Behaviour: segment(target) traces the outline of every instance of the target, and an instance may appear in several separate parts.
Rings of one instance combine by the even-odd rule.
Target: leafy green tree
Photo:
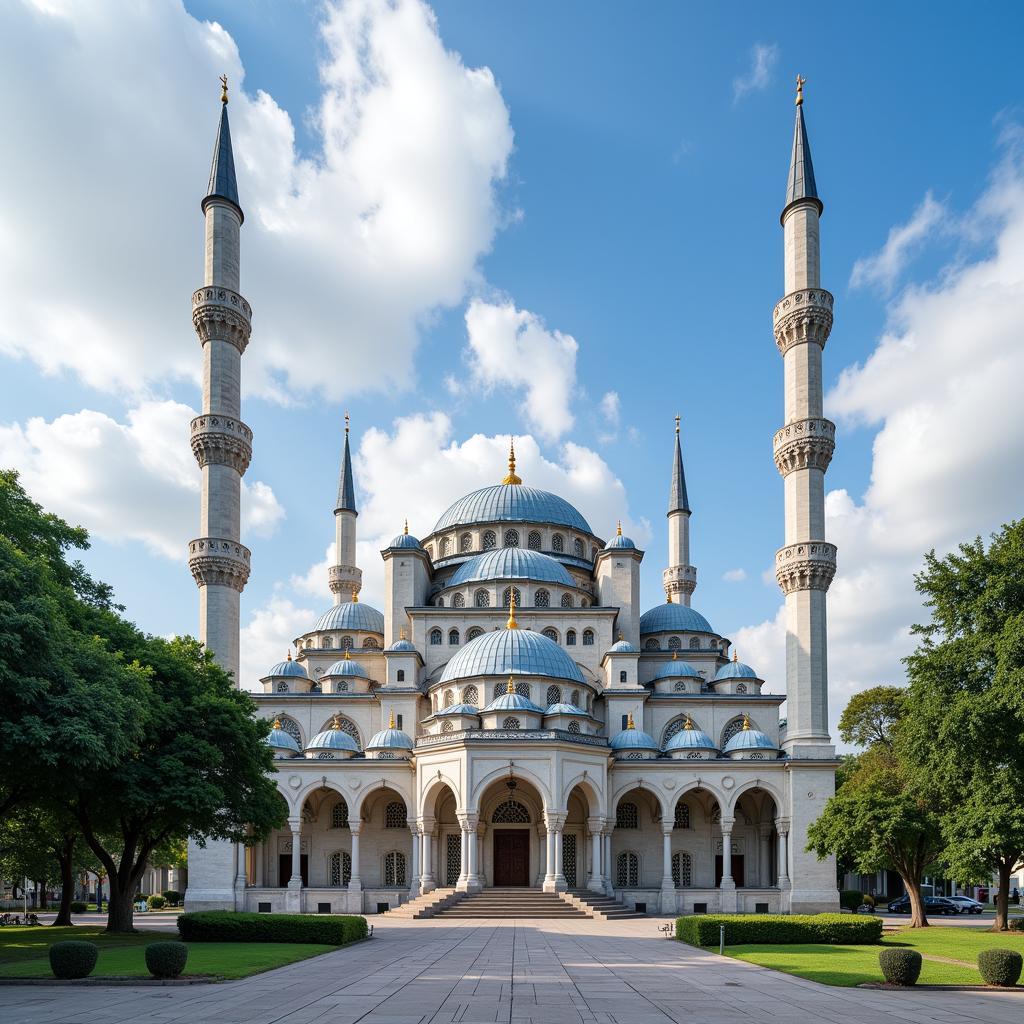
[[[1004,526],[987,547],[979,537],[941,560],[931,551],[915,581],[931,613],[931,622],[913,627],[921,642],[907,662],[910,681],[903,742],[921,777],[928,779],[942,795],[941,827],[946,846],[946,863],[953,876],[967,881],[999,876],[995,930],[1008,928],[1009,879],[1024,855],[1024,645],[1024,519]]]
[[[874,687],[860,692],[851,697],[838,722],[841,739],[846,743],[865,748],[878,744],[892,750],[894,729],[901,716],[906,693],[906,688],[888,685]]]

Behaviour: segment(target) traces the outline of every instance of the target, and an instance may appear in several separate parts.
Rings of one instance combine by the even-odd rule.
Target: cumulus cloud
[[[767,87],[771,78],[771,74],[778,57],[778,47],[774,44],[766,44],[758,43],[751,49],[751,65],[746,73],[733,79],[734,102],[738,101],[751,92],[761,90]]]
[[[904,269],[913,256],[935,232],[948,223],[948,212],[944,204],[936,200],[930,191],[909,220],[904,224],[894,226],[889,232],[886,242],[878,252],[869,257],[858,259],[854,264],[850,279],[850,287],[855,289],[867,286],[877,286],[887,294],[893,291]]]
[[[33,360],[46,372],[70,371],[98,390],[143,392],[148,383],[198,375],[201,360],[188,317],[189,294],[201,283],[203,223],[199,212],[219,110],[216,77],[226,71],[231,81],[230,113],[243,209],[243,290],[254,302],[254,334],[244,362],[248,389],[286,401],[318,389],[331,399],[356,390],[399,388],[410,384],[418,322],[432,310],[460,303],[501,220],[494,187],[504,176],[513,138],[507,110],[490,70],[468,67],[441,43],[433,13],[421,0],[339,0],[323,6],[321,94],[311,114],[316,144],[307,159],[296,150],[292,117],[265,92],[246,92],[244,64],[233,39],[220,25],[194,19],[181,3],[5,4],[0,12],[0,108],[6,140],[0,171],[0,351]]]
[[[610,443],[617,439],[621,418],[621,400],[617,391],[607,391],[600,401],[600,409],[603,429],[599,435],[599,441],[604,444]]]
[[[141,541],[152,551],[177,561],[186,558],[186,542],[197,534],[200,473],[187,443],[189,421],[197,413],[185,405],[171,401],[148,401],[130,409],[123,424],[103,413],[88,410],[62,415],[49,422],[40,417],[0,427],[0,465],[16,468],[28,493],[48,509],[109,542]],[[270,487],[258,480],[248,485],[242,480],[242,537],[270,537],[286,513]]]
[[[271,598],[267,603],[255,610],[240,631],[240,686],[250,690],[260,690],[259,678],[266,674],[270,666],[284,659],[291,646],[293,639],[311,627],[318,613],[311,608],[300,607],[287,598],[278,595]]]
[[[522,412],[528,424],[547,440],[555,440],[570,429],[574,422],[571,405],[576,382],[576,359],[578,344],[573,337],[556,330],[548,330],[540,317],[528,311],[516,309],[512,302],[492,303],[476,298],[470,302],[465,316],[469,345],[469,361],[474,382],[486,390],[501,386],[523,393]]]
[[[737,568],[731,569],[723,573],[722,579],[727,582],[743,582],[747,577],[746,571],[741,567]]]

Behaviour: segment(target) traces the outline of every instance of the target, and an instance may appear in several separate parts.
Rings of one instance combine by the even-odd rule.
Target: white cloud
[[[978,256],[941,271],[930,285],[907,289],[890,307],[888,327],[866,363],[847,368],[826,400],[826,411],[847,428],[877,424],[870,484],[859,501],[843,490],[830,491],[826,500],[827,536],[838,545],[839,572],[829,594],[830,713],[833,725],[851,695],[864,687],[905,678],[900,659],[914,648],[908,626],[928,618],[912,581],[926,551],[934,547],[940,554],[977,535],[985,536],[1019,514],[1024,504],[1024,475],[1018,471],[1024,445],[1024,404],[1020,400],[1020,382],[1024,377],[1024,347],[1020,343],[1020,326],[1024,321],[1024,170],[1012,154],[996,171],[988,188],[964,219],[977,227]],[[736,632],[751,662],[783,689],[784,619],[780,616]]]
[[[317,613],[311,609],[296,606],[292,601],[276,595],[252,613],[247,624],[240,631],[240,684],[243,689],[260,690],[259,680],[272,665],[284,659],[294,639],[312,626]]]
[[[758,43],[751,49],[751,65],[748,71],[743,75],[736,77],[733,81],[734,102],[738,101],[751,92],[766,88],[770,80],[772,70],[778,58],[778,47],[774,44],[764,44]]]
[[[487,391],[499,385],[524,393],[522,412],[529,425],[548,440],[555,440],[571,428],[574,421],[571,405],[576,382],[576,357],[578,345],[574,338],[555,330],[548,330],[539,316],[526,310],[519,310],[510,302],[495,304],[476,299],[470,302],[465,315],[469,344],[469,361],[474,381]]]
[[[902,272],[911,258],[933,234],[947,224],[948,212],[944,204],[935,200],[930,190],[909,221],[891,228],[884,245],[875,255],[857,260],[853,267],[850,279],[850,287],[854,289],[867,286],[877,286],[887,294],[893,291]]]
[[[617,439],[621,418],[621,400],[617,391],[607,391],[600,401],[600,407],[603,431],[599,433],[599,441],[603,444],[611,443]]]
[[[727,582],[743,582],[747,577],[746,571],[741,567],[728,570],[723,574],[722,579]]]
[[[186,405],[170,401],[148,401],[128,410],[125,424],[93,409],[62,415],[49,422],[40,417],[0,427],[0,464],[18,469],[25,490],[49,510],[111,542],[140,541],[155,552],[177,561],[186,558],[186,542],[197,534],[200,473],[187,443],[189,421],[196,413]],[[242,483],[242,537],[269,537],[286,514],[270,487],[263,482]]]
[[[440,41],[433,12],[419,0],[346,0],[323,7],[322,93],[312,114],[318,148],[306,159],[295,151],[293,119],[266,92],[246,93],[242,56],[224,28],[192,18],[181,4],[5,4],[0,12],[0,104],[5,146],[0,168],[0,350],[34,360],[47,372],[70,370],[96,389],[142,393],[149,382],[199,376],[200,351],[188,320],[188,297],[201,282],[203,230],[200,210],[219,109],[216,76],[226,70],[231,80],[231,121],[243,209],[243,291],[254,305],[254,334],[245,358],[244,384],[250,389],[285,401],[318,388],[331,398],[367,388],[388,390],[410,384],[418,322],[433,309],[459,303],[502,219],[493,188],[504,176],[513,141],[507,110],[490,70],[468,68]]]

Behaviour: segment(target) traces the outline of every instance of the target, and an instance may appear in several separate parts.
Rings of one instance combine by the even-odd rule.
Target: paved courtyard
[[[873,1024],[915,1022],[1018,1024],[1024,1014],[1024,994],[973,992],[890,992],[828,988],[658,938],[655,919],[606,923],[587,921],[411,921],[376,919],[373,941],[241,981],[226,984],[167,987],[0,987],[0,1018],[7,1024],[164,1024],[217,1022],[251,1024],[478,1024],[482,1022],[632,1024],[774,1022],[781,1024]]]

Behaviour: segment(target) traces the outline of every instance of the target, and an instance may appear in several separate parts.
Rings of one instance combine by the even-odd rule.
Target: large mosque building
[[[824,477],[834,446],[834,425],[822,416],[821,355],[832,323],[832,296],[819,285],[819,219],[824,205],[817,195],[798,79],[795,133],[783,211],[785,290],[774,310],[774,335],[784,364],[785,414],[773,446],[785,493],[785,541],[775,558],[787,610],[786,681],[764,680],[690,603],[698,580],[689,552],[690,508],[677,422],[668,485],[668,543],[664,604],[641,611],[640,576],[645,555],[621,530],[604,539],[569,502],[519,478],[512,449],[504,479],[456,500],[421,539],[404,528],[381,553],[386,573],[383,611],[360,600],[361,572],[355,561],[358,508],[346,425],[336,506],[336,560],[327,580],[334,604],[294,640],[295,656],[268,668],[255,702],[267,720],[288,825],[254,847],[217,842],[189,849],[189,909],[375,913],[443,888],[468,893],[492,887],[531,887],[553,893],[592,892],[650,912],[813,912],[838,908],[835,863],[805,852],[807,830],[834,791],[835,755],[827,729],[826,593],[835,571],[835,547],[824,538]],[[240,360],[249,340],[251,309],[239,291],[240,205],[232,154],[225,89],[208,191],[205,197],[205,284],[193,295],[193,318],[204,356],[203,413],[192,422],[192,447],[202,471],[201,534],[190,546],[190,566],[200,590],[200,637],[237,680],[239,668],[239,597],[249,575],[250,552],[240,543],[239,484],[250,459],[252,434],[240,418]]]

